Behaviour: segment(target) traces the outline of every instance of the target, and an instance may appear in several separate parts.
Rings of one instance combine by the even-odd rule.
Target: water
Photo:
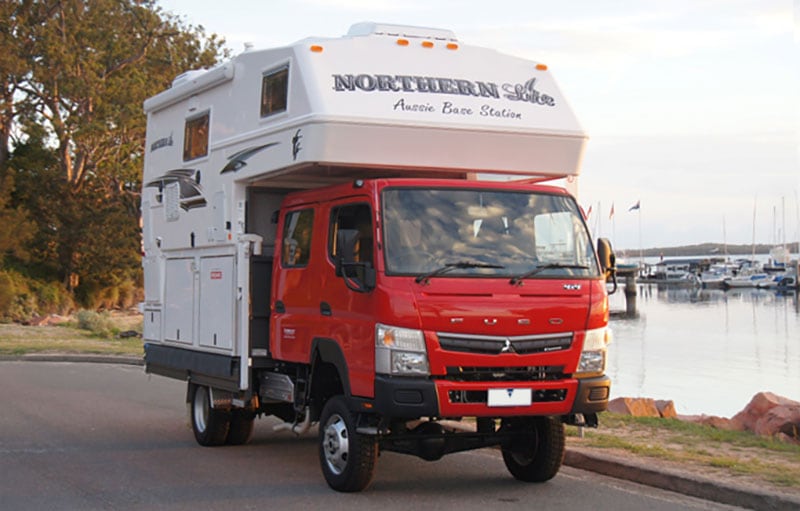
[[[614,340],[609,349],[608,375],[613,379],[611,397],[644,397],[673,400],[679,414],[704,414],[731,417],[745,407],[755,393],[766,391],[800,401],[800,308],[795,294],[783,295],[768,290],[746,289],[728,291],[679,288],[656,284],[638,284],[637,304],[639,317],[635,319],[611,319]],[[622,289],[610,298],[611,311],[625,311],[625,297]]]

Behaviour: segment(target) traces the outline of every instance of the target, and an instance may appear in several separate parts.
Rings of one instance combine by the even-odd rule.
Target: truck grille
[[[553,335],[543,335],[508,337],[442,333],[437,333],[439,343],[442,349],[448,351],[495,355],[507,353],[514,353],[522,355],[528,354],[566,350],[572,346],[573,333],[564,333]]]
[[[450,381],[467,382],[486,382],[509,381],[552,381],[564,379],[564,366],[523,366],[521,367],[446,367],[447,373],[445,379]]]

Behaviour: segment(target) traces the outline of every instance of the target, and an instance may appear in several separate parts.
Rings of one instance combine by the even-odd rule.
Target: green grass
[[[777,486],[800,490],[800,445],[783,442],[775,439],[758,436],[750,432],[722,430],[708,426],[674,419],[644,418],[607,413],[600,414],[600,427],[596,430],[585,430],[584,439],[570,439],[570,445],[620,451],[641,457],[664,460],[697,467],[708,467],[733,477],[746,476],[764,481]]]
[[[77,321],[51,326],[22,326],[14,324],[0,324],[0,355],[8,355],[19,356],[29,354],[56,353],[79,354],[77,353],[141,356],[143,352],[142,339],[135,337],[122,339],[117,337],[118,332],[128,330],[141,331],[141,321],[137,323],[128,318],[111,320],[110,326],[104,323],[102,329],[92,330],[79,327]]]

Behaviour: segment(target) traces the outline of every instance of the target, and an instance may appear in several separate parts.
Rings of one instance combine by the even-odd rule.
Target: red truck
[[[614,256],[607,239],[592,243],[582,211],[567,189],[538,183],[557,178],[574,187],[586,138],[544,65],[460,43],[450,31],[360,23],[340,39],[307,39],[284,48],[246,52],[214,69],[180,75],[171,88],[145,102],[149,125],[142,202],[145,288],[144,325],[146,371],[188,381],[187,395],[195,438],[204,447],[248,442],[257,416],[279,417],[277,428],[303,434],[317,424],[320,467],[329,486],[338,491],[361,491],[371,482],[379,451],[395,451],[434,461],[449,453],[498,445],[510,474],[522,481],[541,482],[556,476],[564,457],[564,425],[597,426],[597,414],[607,407],[611,380],[604,374],[609,333],[607,280],[614,280]]]

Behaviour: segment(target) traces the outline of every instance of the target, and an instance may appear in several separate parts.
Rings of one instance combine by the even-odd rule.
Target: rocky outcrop
[[[800,402],[795,401],[769,392],[763,392],[755,395],[747,406],[730,420],[737,429],[746,430],[762,436],[778,437],[800,443]]]
[[[659,413],[662,418],[677,418],[677,414],[674,402],[671,400],[656,400],[655,403]]]
[[[755,395],[744,409],[732,418],[704,415],[685,416],[677,414],[673,401],[655,400],[648,398],[637,398],[621,397],[609,401],[608,411],[616,413],[640,417],[654,417],[673,418],[710,426],[718,429],[744,431],[749,431],[758,435],[776,438],[785,441],[800,443],[800,402],[796,401],[767,392],[762,392]]]
[[[608,411],[615,413],[640,417],[675,417],[675,409],[673,401],[656,401],[650,398],[638,398],[620,397],[610,401],[608,407]]]

